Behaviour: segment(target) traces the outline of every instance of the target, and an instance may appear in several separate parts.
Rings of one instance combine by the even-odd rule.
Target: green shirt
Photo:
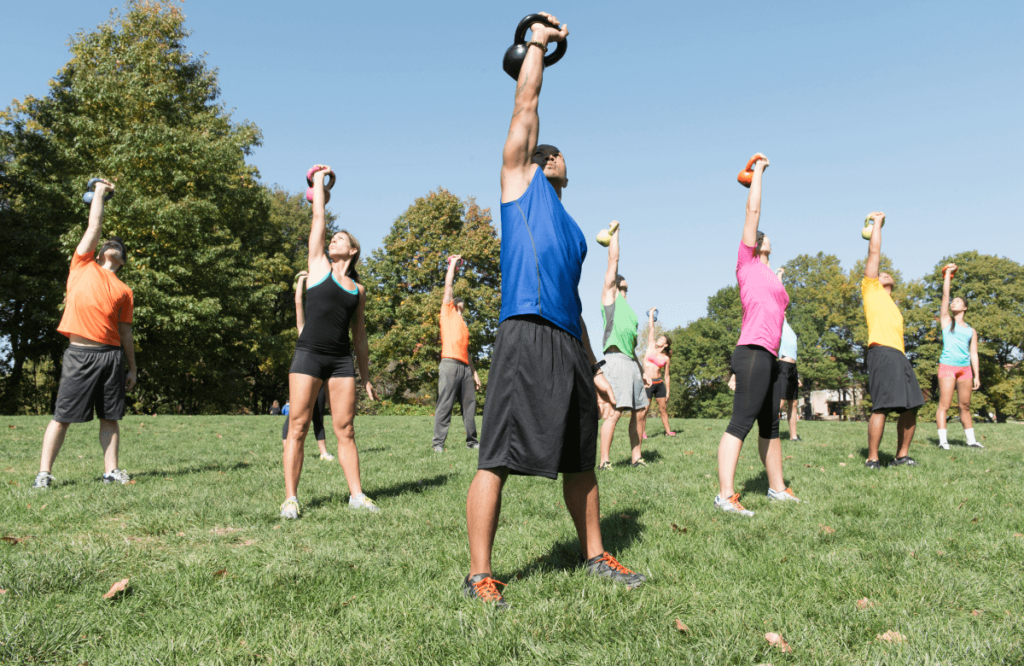
[[[604,327],[602,351],[607,351],[609,347],[614,346],[621,352],[634,358],[638,327],[638,320],[637,316],[620,292],[612,305],[602,305],[602,315]]]

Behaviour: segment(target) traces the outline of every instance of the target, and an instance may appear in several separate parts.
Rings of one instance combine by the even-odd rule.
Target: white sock
[[[969,444],[976,443],[974,432],[974,428],[965,428],[964,430],[967,441]]]
[[[948,444],[947,437],[947,429],[937,429],[940,444]]]

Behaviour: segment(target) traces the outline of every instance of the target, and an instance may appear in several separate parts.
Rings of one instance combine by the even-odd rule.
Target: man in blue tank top
[[[604,550],[600,533],[598,488],[594,471],[598,420],[596,389],[615,401],[595,359],[581,314],[578,284],[586,251],[586,238],[561,204],[561,193],[568,183],[564,158],[555,146],[538,145],[539,122],[538,103],[543,76],[543,58],[548,44],[565,40],[569,30],[536,22],[517,83],[514,112],[504,149],[501,173],[501,240],[502,304],[484,408],[478,468],[466,500],[471,562],[469,575],[462,581],[465,595],[507,607],[491,568],[491,554],[499,517],[502,488],[509,474],[542,476],[553,479],[562,473],[564,500],[578,532],[583,560],[589,573],[606,577],[634,588],[647,579],[625,568]]]

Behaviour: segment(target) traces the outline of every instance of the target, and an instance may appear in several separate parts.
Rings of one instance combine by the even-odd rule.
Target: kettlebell
[[[619,227],[619,221],[613,221],[610,225],[609,229],[603,229],[597,234],[596,241],[601,245],[605,247],[609,247],[612,236]]]
[[[516,29],[513,45],[506,50],[503,60],[503,69],[509,76],[518,81],[520,71],[529,47],[525,39],[526,34],[532,24],[543,23],[555,28],[559,28],[545,16],[538,14],[531,14],[522,19]],[[555,64],[564,56],[567,48],[567,40],[557,42],[556,48],[552,53],[545,55],[544,60],[545,67]]]
[[[748,188],[751,186],[753,173],[753,165],[760,159],[766,159],[765,154],[757,153],[752,157],[751,157],[746,166],[738,175],[737,180],[741,185]]]
[[[861,232],[862,236],[865,240],[870,240],[873,230],[873,221],[872,214],[869,214],[865,219],[864,227]],[[885,220],[884,218],[882,222],[882,226],[884,229]]]
[[[307,188],[306,195],[306,200],[311,203],[313,202],[313,198],[314,188],[311,186]],[[331,194],[330,195],[330,190],[325,188],[324,195],[325,193],[325,205],[329,202]]]
[[[653,309],[653,322],[657,322],[658,320],[658,310],[657,308],[653,308],[648,310],[646,314],[650,318]]]
[[[951,263],[945,265],[942,270],[943,278],[947,271],[951,267],[955,265]],[[950,276],[954,278],[958,269],[956,268],[952,268]]]
[[[335,184],[336,176],[332,170],[328,170],[325,175],[325,180],[324,185],[326,190],[331,190]],[[313,177],[317,170],[317,167],[311,167],[307,172],[306,177],[308,187],[313,187]]]
[[[94,198],[96,184],[102,180],[94,177],[87,183],[87,189],[82,198],[84,203],[90,206]],[[108,190],[104,195],[104,202],[108,201],[113,198],[115,192]]]
[[[461,270],[465,262],[465,260],[464,259],[460,259],[457,265],[456,270]],[[447,272],[447,268],[451,263],[451,256],[448,256],[450,257],[446,260],[446,264],[445,269]]]

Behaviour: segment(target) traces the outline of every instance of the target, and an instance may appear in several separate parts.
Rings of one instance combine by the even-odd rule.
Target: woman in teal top
[[[978,333],[963,320],[968,306],[963,298],[958,297],[950,301],[950,289],[952,277],[956,270],[956,264],[949,264],[944,268],[943,291],[940,319],[943,338],[943,351],[939,361],[938,378],[940,393],[939,406],[936,417],[940,448],[949,449],[946,425],[947,413],[951,405],[954,388],[958,396],[960,416],[969,447],[984,448],[975,440],[970,405],[972,391],[980,388],[977,345]]]

